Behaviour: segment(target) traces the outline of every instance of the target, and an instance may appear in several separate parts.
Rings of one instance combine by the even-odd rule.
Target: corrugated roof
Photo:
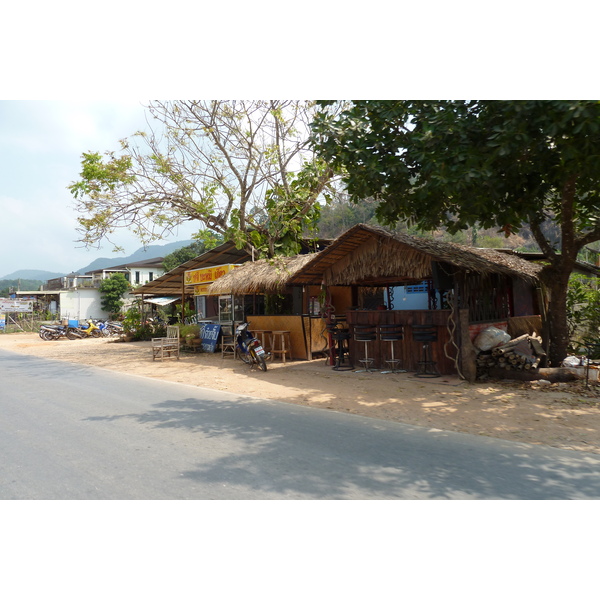
[[[131,293],[137,295],[142,294],[166,296],[175,295],[181,295],[183,282],[184,272],[189,270],[217,266],[223,264],[238,264],[251,260],[251,257],[246,250],[241,250],[236,248],[234,242],[225,242],[225,243],[205,253],[182,264],[149,283],[134,289]],[[193,286],[186,286],[186,294],[193,294]]]

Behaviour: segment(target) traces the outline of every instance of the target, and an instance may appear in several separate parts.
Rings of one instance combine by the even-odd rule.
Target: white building
[[[101,297],[99,289],[102,280],[110,278],[113,273],[122,273],[134,288],[149,282],[160,276],[164,273],[162,256],[157,258],[91,271],[83,275],[75,273],[48,281],[39,292],[31,291],[17,292],[17,295],[24,295],[33,296],[51,312],[61,319],[107,319],[110,315],[101,308]],[[126,305],[136,297],[127,293],[124,297]]]

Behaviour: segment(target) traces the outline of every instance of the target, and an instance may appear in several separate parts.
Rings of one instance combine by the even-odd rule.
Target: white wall
[[[393,287],[393,299],[392,310],[428,310],[428,292],[416,293],[405,293],[405,289],[404,286]]]
[[[98,289],[81,289],[74,291],[60,291],[60,316],[64,319],[75,319],[84,320],[89,318],[96,319],[107,319],[109,315],[107,312],[101,309],[100,296]]]

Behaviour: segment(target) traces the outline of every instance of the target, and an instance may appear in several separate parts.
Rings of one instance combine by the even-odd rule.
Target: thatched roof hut
[[[316,253],[298,255],[293,257],[278,257],[271,259],[263,259],[253,262],[248,262],[237,268],[220,278],[211,285],[210,294],[229,294],[240,295],[258,293],[270,294],[283,292],[289,280],[295,273],[316,256]]]
[[[398,284],[402,282],[419,281],[431,276],[434,262],[445,263],[464,271],[482,274],[498,273],[520,278],[532,283],[537,281],[542,267],[511,254],[489,249],[478,249],[447,242],[415,237],[399,233],[390,233],[382,228],[360,223],[348,230],[320,252],[289,278],[288,285],[318,285],[324,283],[331,286],[348,285],[375,285]]]

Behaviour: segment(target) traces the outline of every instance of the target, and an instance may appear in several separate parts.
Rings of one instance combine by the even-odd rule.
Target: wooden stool
[[[251,331],[255,337],[259,339],[261,343],[262,348],[267,354],[265,357],[266,360],[272,360],[271,347],[271,337],[273,332],[270,330],[255,330],[251,330]]]
[[[288,355],[291,361],[291,348],[290,331],[272,331],[270,338],[270,350],[273,361],[276,356],[281,356],[283,363],[286,363],[286,354]]]

